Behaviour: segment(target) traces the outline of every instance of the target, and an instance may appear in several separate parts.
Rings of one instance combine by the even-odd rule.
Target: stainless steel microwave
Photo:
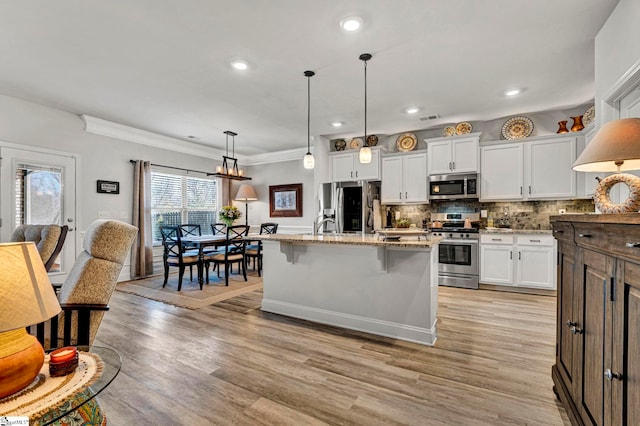
[[[457,199],[479,199],[479,179],[477,174],[461,174],[455,175],[449,174],[447,175],[435,175],[429,176],[429,198],[432,200]]]

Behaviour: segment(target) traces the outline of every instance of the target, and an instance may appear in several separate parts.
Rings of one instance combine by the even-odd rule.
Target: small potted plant
[[[396,223],[396,227],[399,228],[409,228],[410,226],[410,221],[407,219],[399,219]]]
[[[234,221],[242,216],[242,214],[238,208],[234,206],[223,206],[220,210],[218,214],[219,219],[223,222],[228,226],[232,226]]]

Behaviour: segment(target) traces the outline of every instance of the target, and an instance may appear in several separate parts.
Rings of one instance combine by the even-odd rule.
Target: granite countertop
[[[496,228],[494,229],[481,229],[479,234],[545,234],[552,235],[552,230],[528,229],[522,229],[500,228]]]
[[[428,238],[422,237],[419,240],[416,236],[408,237],[403,237],[399,240],[395,241],[384,240],[382,235],[342,234],[322,234],[318,235],[302,234],[272,234],[268,235],[262,235],[255,237],[263,240],[280,241],[289,242],[295,244],[335,244],[365,246],[392,247],[429,248],[439,243],[442,238],[430,235]]]
[[[603,214],[591,213],[585,214],[573,214],[555,215],[550,217],[550,221],[565,222],[575,222],[598,223],[607,223],[627,225],[635,225],[640,224],[640,213]]]

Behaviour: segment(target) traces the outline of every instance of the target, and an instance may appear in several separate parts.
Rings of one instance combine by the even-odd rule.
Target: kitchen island
[[[380,236],[353,234],[296,235],[277,234],[262,236],[264,261],[263,265],[264,292],[262,307],[264,311],[432,346],[437,339],[436,324],[438,285],[438,247],[439,237],[403,237],[398,241],[383,240]]]

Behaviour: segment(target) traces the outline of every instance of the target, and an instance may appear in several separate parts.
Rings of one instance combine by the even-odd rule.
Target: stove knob
[[[453,236],[453,234],[449,234],[449,238],[452,238]]]
[[[465,237],[468,238],[469,238],[469,234],[465,234]]]

